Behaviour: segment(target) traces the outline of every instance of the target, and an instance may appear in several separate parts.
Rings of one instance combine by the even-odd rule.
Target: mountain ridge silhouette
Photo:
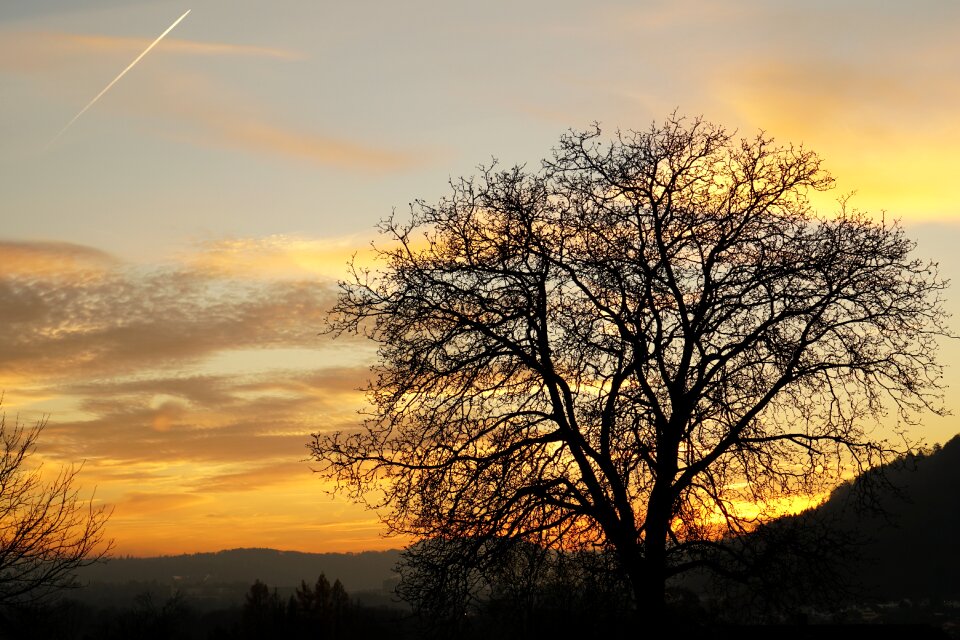
[[[314,553],[263,548],[238,548],[211,552],[149,557],[114,557],[103,563],[83,568],[77,576],[81,583],[119,583],[133,581],[148,582],[153,581],[163,584],[178,582],[186,584],[209,583],[250,583],[258,579],[274,587],[296,587],[302,580],[312,585],[323,572],[331,582],[339,578],[348,591],[381,590],[385,582],[395,578],[393,569],[399,559],[400,550],[368,551],[349,553]]]
[[[870,471],[835,489],[827,500],[804,515],[829,524],[837,532],[857,541],[852,555],[844,563],[843,569],[863,597],[888,599],[958,598],[960,593],[960,492],[960,434],[941,446],[912,455]],[[867,482],[870,486],[865,500],[862,492]]]

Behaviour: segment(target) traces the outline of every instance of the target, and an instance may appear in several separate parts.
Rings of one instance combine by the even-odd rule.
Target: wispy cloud
[[[291,464],[287,461],[271,464],[254,466],[243,470],[225,473],[202,479],[194,484],[194,489],[203,494],[220,493],[249,492],[271,486],[288,482],[293,478],[302,479],[307,475],[308,471],[307,467]]]
[[[117,261],[106,252],[93,248],[65,242],[21,242],[0,240],[0,260],[2,260],[2,277],[20,276],[35,277],[55,275],[60,278],[92,272],[102,272],[117,265]]]
[[[256,283],[212,278],[200,273],[177,270],[162,270],[153,273],[111,272],[81,280],[5,278],[0,282],[0,308],[7,309],[2,330],[11,338],[0,343],[0,375],[23,374],[55,376],[80,368],[88,375],[118,374],[144,367],[178,366],[225,349],[318,346],[317,336],[333,297],[330,283],[308,281]]]
[[[146,515],[155,516],[159,513],[185,508],[203,500],[200,496],[180,493],[151,493],[138,491],[127,494],[118,504],[114,516],[118,518],[141,518]]]
[[[180,257],[189,268],[208,273],[239,276],[258,279],[295,278],[320,278],[339,279],[346,273],[347,265],[355,256],[360,264],[373,258],[368,237],[352,236],[329,239],[315,239],[284,235],[275,235],[261,238],[233,238],[204,243]]]
[[[196,146],[245,152],[256,156],[278,158],[350,171],[378,173],[409,170],[425,164],[435,156],[431,153],[419,150],[399,150],[342,135],[331,135],[312,124],[290,123],[263,113],[247,95],[232,91],[208,77],[182,71],[156,78],[149,96],[129,96],[123,106],[125,110],[141,115],[148,114],[167,123],[161,129],[164,135],[180,142]],[[183,95],[189,95],[191,100],[184,100]]]
[[[198,245],[164,265],[127,265],[96,249],[65,243],[0,242],[5,269],[0,274],[0,329],[8,338],[0,343],[0,378],[58,379],[82,370],[85,375],[124,375],[143,369],[181,367],[223,351],[289,348],[323,349],[330,341],[319,337],[335,294],[335,278],[345,273],[347,260],[359,249],[354,238],[323,240],[276,236],[258,239],[233,239]]]
[[[88,63],[92,56],[109,56],[122,62],[141,51],[154,40],[148,38],[54,32],[33,32],[18,31],[1,33],[0,42],[0,69],[17,72],[35,72],[74,68]],[[158,45],[158,50],[168,54],[195,56],[233,56],[254,57],[293,61],[303,59],[304,55],[285,49],[242,44],[206,42],[169,38]]]
[[[165,76],[157,82],[149,102],[138,99],[127,107],[141,113],[151,113],[171,121],[172,126],[166,128],[169,136],[179,141],[198,146],[244,151],[258,156],[275,157],[333,168],[376,173],[407,170],[423,165],[433,157],[431,153],[412,150],[398,150],[340,135],[329,135],[311,126],[293,125],[265,115],[247,100],[205,78],[185,73]],[[192,100],[184,101],[182,95],[190,95]]]
[[[0,332],[9,337],[0,343],[0,381],[10,394],[8,404],[58,396],[48,409],[55,417],[48,431],[48,454],[62,460],[94,460],[145,463],[151,460],[230,461],[300,460],[311,431],[354,426],[368,367],[356,361],[363,351],[352,347],[346,355],[320,333],[335,293],[327,260],[353,245],[352,239],[324,241],[278,237],[263,239],[239,239],[202,245],[164,266],[126,265],[93,248],[57,243],[0,243],[13,268],[0,274]],[[206,365],[211,359],[244,353],[230,364]],[[315,355],[289,361],[291,351]]]
[[[206,56],[243,56],[273,58],[288,60],[300,60],[306,58],[303,54],[287,49],[241,44],[205,42],[172,38],[166,38],[161,46],[166,52],[180,54]],[[67,49],[82,51],[118,51],[129,52],[140,51],[153,40],[144,38],[47,32],[26,34],[34,39],[50,39]]]
[[[293,465],[305,457],[310,432],[355,428],[359,420],[355,412],[363,401],[362,389],[369,374],[365,366],[326,368],[319,357],[316,369],[303,371],[266,371],[200,376],[153,377],[144,371],[134,380],[119,379],[90,383],[77,382],[60,386],[62,395],[76,399],[76,409],[55,415],[47,429],[46,455],[63,460],[87,459],[122,465],[145,464],[159,460],[168,465],[176,463],[261,463],[278,460]]]
[[[206,122],[209,134],[198,141],[240,149],[260,154],[269,154],[307,161],[318,165],[365,170],[384,171],[408,169],[422,163],[424,159],[413,155],[364,145],[356,142],[305,131],[287,129],[267,122],[243,118],[224,118],[222,113],[219,118]]]

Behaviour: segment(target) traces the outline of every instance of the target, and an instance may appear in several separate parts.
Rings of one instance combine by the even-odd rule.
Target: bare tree
[[[6,424],[6,414],[0,417],[0,437],[2,458],[0,462],[0,611],[4,607],[38,603],[64,588],[75,586],[75,570],[99,560],[109,551],[112,543],[104,539],[104,527],[110,515],[109,511],[81,498],[76,483],[81,466],[65,466],[45,480],[41,468],[31,458],[45,424],[45,420],[38,421],[32,428],[26,428],[17,420],[11,427]]]
[[[436,205],[416,201],[407,220],[392,217],[381,224],[380,268],[353,268],[351,280],[342,284],[330,331],[365,333],[380,346],[368,397],[373,409],[360,432],[315,434],[310,446],[321,474],[338,481],[339,489],[379,509],[390,531],[426,539],[530,539],[558,548],[610,548],[630,581],[638,609],[661,616],[668,578],[717,561],[722,536],[743,533],[783,511],[786,500],[820,494],[846,475],[877,464],[910,448],[902,433],[885,439],[882,424],[912,424],[923,411],[943,412],[936,339],[948,334],[937,267],[910,257],[914,246],[897,222],[876,220],[842,205],[836,214],[820,215],[809,207],[808,193],[834,185],[816,154],[801,147],[778,146],[764,134],[742,140],[700,119],[670,118],[646,131],[621,133],[605,142],[599,128],[566,134],[540,171],[484,169],[481,178],[453,181],[451,194]]]

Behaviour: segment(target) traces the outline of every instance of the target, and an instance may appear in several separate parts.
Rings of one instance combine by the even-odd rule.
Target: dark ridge
[[[957,599],[960,595],[960,545],[957,541],[960,530],[960,436],[956,436],[946,444],[868,472],[859,478],[836,489],[828,500],[808,514],[816,521],[827,522],[838,531],[859,542],[845,569],[863,596],[881,599]],[[863,488],[869,500],[863,504]]]
[[[243,583],[248,585],[257,579],[276,587],[296,587],[303,581],[312,584],[322,572],[332,578],[339,578],[348,591],[381,590],[395,575],[393,569],[399,559],[399,550],[369,551],[354,553],[310,553],[258,548],[244,548],[216,552],[140,558],[134,557],[115,557],[104,563],[84,568],[78,575],[80,583],[124,583],[133,581],[169,584],[175,581],[185,584],[210,583]]]

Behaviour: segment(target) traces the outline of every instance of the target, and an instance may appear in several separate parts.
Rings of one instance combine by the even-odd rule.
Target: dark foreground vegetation
[[[148,590],[137,594],[130,608],[98,608],[69,598],[48,606],[19,610],[4,620],[0,638],[94,640],[130,639],[159,640],[332,639],[380,639],[453,638],[467,640],[486,638],[520,639],[571,637],[634,637],[650,623],[633,619],[629,611],[595,599],[591,594],[564,592],[548,587],[521,601],[492,596],[483,607],[458,619],[445,618],[431,619],[399,606],[370,605],[347,597],[339,601],[332,596],[323,607],[310,586],[284,599],[277,590],[259,582],[252,585],[243,601],[227,608],[206,609],[193,598],[177,592],[164,598]],[[851,638],[960,638],[960,602],[943,600],[884,602],[849,604],[828,613],[804,608],[777,622],[749,624],[731,621],[744,615],[743,603],[702,600],[691,592],[680,589],[669,592],[672,634],[681,637],[706,634],[717,639],[846,637]]]

